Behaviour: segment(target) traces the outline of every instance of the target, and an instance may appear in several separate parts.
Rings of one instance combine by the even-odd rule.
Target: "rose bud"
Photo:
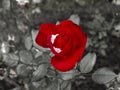
[[[51,23],[45,23],[40,26],[40,30],[36,38],[36,43],[41,46],[45,48],[50,48],[51,50],[54,54],[54,55],[51,59],[51,63],[57,70],[64,71],[62,72],[68,71],[72,69],[76,66],[77,62],[80,62],[86,45],[87,39],[87,34],[86,34],[82,31],[81,27],[77,25],[71,21],[70,20],[66,20],[56,25]]]

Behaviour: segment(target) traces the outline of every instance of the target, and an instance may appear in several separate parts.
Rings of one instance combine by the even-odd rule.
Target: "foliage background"
[[[1,0],[0,3],[0,44],[1,46],[4,41],[6,46],[4,47],[8,48],[8,52],[7,49],[6,49],[7,55],[5,57],[1,51],[0,56],[0,72],[1,78],[6,78],[0,80],[0,90],[16,90],[18,89],[13,89],[19,86],[24,86],[27,84],[24,84],[30,80],[25,80],[25,82],[23,77],[24,77],[28,76],[24,74],[24,71],[21,75],[21,72],[17,71],[18,76],[13,78],[13,80],[4,77],[3,72],[7,72],[8,73],[12,68],[13,72],[18,66],[20,67],[24,66],[25,68],[28,67],[27,71],[28,71],[28,75],[29,74],[34,71],[31,67],[32,59],[30,62],[25,59],[31,58],[29,54],[28,57],[24,57],[26,56],[20,54],[19,52],[31,54],[32,51],[32,53],[36,53],[35,49],[33,48],[31,43],[34,36],[34,33],[39,29],[39,25],[46,22],[50,22],[55,23],[58,21],[66,20],[67,19],[72,15],[76,15],[78,16],[73,19],[79,18],[80,20],[80,25],[83,29],[83,31],[87,33],[89,37],[88,43],[89,41],[89,43],[85,51],[85,55],[90,52],[92,52],[96,53],[97,57],[97,59],[95,65],[93,69],[90,73],[85,74],[86,79],[77,78],[72,81],[72,90],[106,90],[106,86],[98,84],[92,80],[92,73],[96,71],[98,69],[102,67],[107,67],[111,69],[117,74],[120,72],[120,54],[120,47],[119,49],[120,43],[120,21],[119,23],[120,15],[120,4],[119,6],[117,2],[114,2],[116,0],[39,0],[36,2],[34,2],[38,0],[31,0],[28,6],[26,7],[20,8],[16,1],[14,0]],[[11,61],[7,59],[6,58],[10,52],[12,52],[12,54],[16,54],[19,56],[14,56]],[[44,52],[43,48],[39,54],[42,53],[42,59],[47,56],[49,52],[45,52]],[[15,40],[11,41],[7,40],[9,35],[11,35],[15,36]],[[9,52],[9,46],[7,41],[9,41],[9,45],[13,45],[16,47],[11,48],[10,46],[10,51]],[[22,64],[15,58],[24,58],[21,60]],[[33,44],[34,47],[37,47],[34,43]],[[10,77],[9,73],[6,77]],[[48,57],[44,59],[49,59],[49,57]],[[32,63],[36,64],[36,61]],[[33,79],[36,80],[36,78]],[[29,68],[28,65],[30,66]]]

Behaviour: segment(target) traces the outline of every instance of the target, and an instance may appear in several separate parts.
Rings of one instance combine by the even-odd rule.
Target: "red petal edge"
[[[63,72],[68,71],[74,68],[76,63],[76,61],[72,58],[71,57],[63,58],[57,56],[53,56],[55,57],[52,57],[51,64],[58,70]]]
[[[35,41],[36,41],[37,44],[43,47],[47,48],[48,46],[47,38],[49,33],[53,34],[57,33],[56,32],[55,26],[56,28],[55,24],[47,23],[43,24],[40,26],[40,29],[37,36]]]
[[[76,52],[73,53],[69,56],[64,58],[58,57],[56,56],[52,57],[51,64],[57,69],[64,72],[67,71],[68,71],[74,68],[76,63],[81,60],[84,50],[84,47],[79,48]]]
[[[86,34],[83,32],[79,33],[81,34],[80,37],[82,42],[81,43],[81,47],[77,49],[79,50],[76,50],[76,52],[72,53],[71,54],[70,56],[63,58],[56,56],[52,57],[51,63],[54,67],[60,71],[64,72],[67,71],[68,71],[74,68],[77,62],[81,61],[82,55],[83,55],[87,40],[87,34]],[[68,20],[64,21],[66,22],[62,22],[62,26],[64,23],[64,26],[67,22],[67,25],[70,25],[72,22]],[[75,26],[73,27],[77,27],[76,26],[74,23]],[[77,28],[75,29],[78,29],[78,25]]]

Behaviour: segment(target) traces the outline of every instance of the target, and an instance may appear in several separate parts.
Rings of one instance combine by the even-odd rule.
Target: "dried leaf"
[[[114,78],[118,76],[113,72],[113,71],[108,68],[104,67],[105,68],[101,68],[95,71],[92,75],[92,77],[93,81],[94,81],[100,84],[105,84],[109,82],[114,79],[116,79]]]
[[[80,71],[83,73],[88,73],[92,70],[94,65],[96,61],[96,54],[94,53],[88,53],[87,55],[83,57],[83,58],[79,64],[80,68]]]

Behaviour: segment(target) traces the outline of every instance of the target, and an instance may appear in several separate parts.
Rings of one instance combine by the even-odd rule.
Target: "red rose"
[[[40,27],[40,30],[36,38],[36,42],[37,44],[46,48],[50,47],[48,48],[52,49],[50,50],[56,55],[51,58],[51,64],[57,69],[61,71],[68,71],[74,68],[77,62],[79,62],[81,59],[85,48],[87,39],[87,35],[83,32],[82,31],[81,27],[80,27],[72,22],[73,21],[67,20],[66,20],[62,22],[58,25],[53,24],[49,23],[42,24]]]

